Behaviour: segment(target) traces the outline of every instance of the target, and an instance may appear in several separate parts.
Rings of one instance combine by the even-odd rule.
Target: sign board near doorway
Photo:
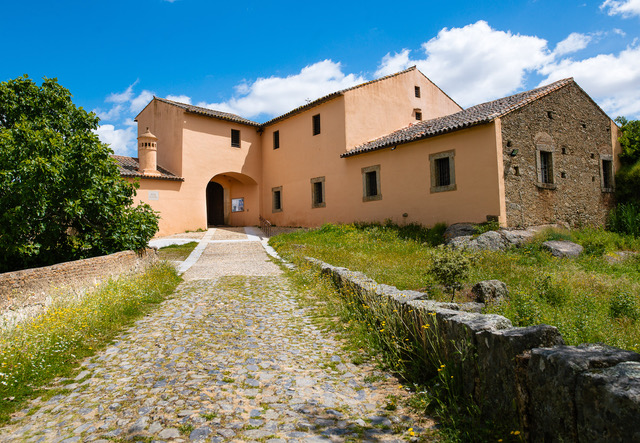
[[[236,199],[232,199],[232,212],[243,212],[244,210],[244,198],[234,198]]]

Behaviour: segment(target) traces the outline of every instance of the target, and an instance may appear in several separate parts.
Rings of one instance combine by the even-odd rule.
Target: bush
[[[636,298],[627,292],[621,291],[614,295],[610,301],[609,313],[612,318],[621,318],[625,317],[634,321],[638,318],[639,311]]]
[[[618,204],[610,213],[607,226],[609,230],[618,233],[632,235],[636,237],[640,237],[640,206],[632,203]]]
[[[465,251],[448,247],[441,245],[435,251],[430,272],[436,279],[440,283],[451,293],[451,301],[454,300],[456,290],[462,289],[464,280],[468,278],[471,265],[471,260]]]

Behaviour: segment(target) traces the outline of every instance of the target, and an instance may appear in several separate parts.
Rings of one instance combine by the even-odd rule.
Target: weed
[[[175,288],[180,280],[172,267],[162,264],[147,269],[146,273],[103,283],[95,290],[78,297],[60,295],[46,311],[36,317],[28,319],[12,327],[0,328],[0,399],[14,397],[12,402],[0,400],[0,422],[6,421],[10,413],[20,407],[28,399],[42,394],[40,387],[56,377],[70,377],[77,363],[105,346],[136,318],[146,313],[154,305],[164,300]],[[53,389],[47,389],[43,397],[56,395]]]
[[[184,423],[178,426],[178,428],[179,432],[183,435],[188,436],[192,433],[195,428],[195,426],[191,423]]]
[[[629,292],[621,291],[614,295],[610,301],[609,313],[612,318],[621,318],[625,317],[633,321],[637,320],[639,313],[637,298],[631,295]]]

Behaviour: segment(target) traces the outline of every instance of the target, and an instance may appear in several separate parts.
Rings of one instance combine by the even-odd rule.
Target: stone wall
[[[571,225],[601,225],[605,222],[607,213],[613,203],[613,194],[601,188],[601,155],[612,157],[613,153],[611,138],[611,121],[589,97],[575,84],[570,84],[515,111],[508,114],[501,119],[507,221],[509,227],[524,227],[537,224],[559,223]],[[541,149],[552,152],[552,184],[540,185],[538,164],[540,160],[536,152]]]
[[[456,364],[461,369],[463,393],[470,396],[480,409],[483,418],[513,430],[519,429],[527,441],[582,441],[587,442],[640,441],[640,428],[637,423],[640,416],[640,354],[602,345],[565,346],[561,335],[555,327],[544,325],[514,328],[509,320],[499,315],[488,315],[464,311],[465,305],[424,300],[427,294],[414,291],[400,291],[394,287],[378,284],[364,274],[337,267],[309,258],[310,262],[321,268],[321,272],[330,277],[339,288],[347,289],[367,300],[378,299],[383,303],[393,303],[412,334],[421,330],[422,322],[429,321],[439,337],[437,351],[447,364]],[[460,349],[464,350],[465,359],[461,357]]]
[[[157,251],[153,249],[147,249],[139,253],[132,251],[125,251],[103,256],[57,264],[45,267],[35,268],[0,274],[0,312],[10,309],[17,309],[36,304],[41,304],[48,293],[53,290],[62,288],[79,289],[93,286],[100,281],[112,277],[116,277],[122,274],[135,272],[144,269],[151,263],[157,260]]]

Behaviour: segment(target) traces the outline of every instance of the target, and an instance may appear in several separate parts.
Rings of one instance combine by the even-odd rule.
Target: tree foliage
[[[441,245],[440,245],[434,254],[430,272],[440,284],[442,284],[451,295],[451,301],[453,302],[455,295],[455,291],[462,289],[464,281],[468,278],[471,265],[471,260],[468,254],[463,250]]]
[[[616,200],[620,203],[640,205],[640,120],[632,120],[630,121],[623,117],[617,117],[616,121],[621,127],[621,133],[619,140],[622,149],[619,158],[621,163],[621,167],[616,175]]]
[[[143,248],[158,229],[158,215],[147,205],[132,206],[136,187],[122,179],[108,146],[100,142],[94,131],[98,126],[98,118],[73,104],[70,93],[54,79],[44,79],[40,86],[26,76],[0,83],[0,272],[51,264],[63,261],[105,254],[122,250]]]

